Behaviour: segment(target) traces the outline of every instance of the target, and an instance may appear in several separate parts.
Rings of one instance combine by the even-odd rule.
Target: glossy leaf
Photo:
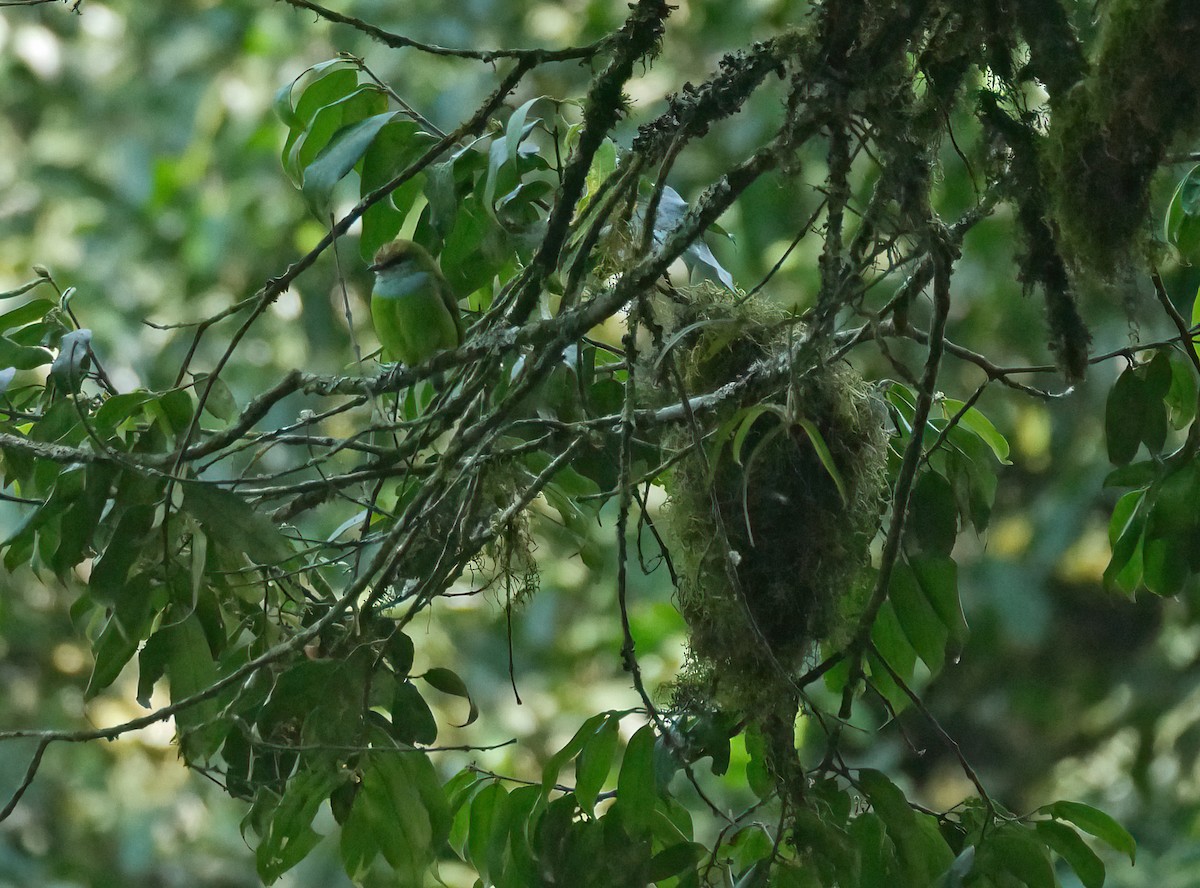
[[[871,665],[871,685],[887,699],[893,711],[898,713],[908,708],[912,701],[891,675],[893,670],[900,680],[908,684],[912,678],[917,655],[905,636],[895,612],[893,604],[889,599],[881,607],[871,631],[871,638],[879,654],[891,669],[886,668],[872,652],[868,658]]]
[[[270,884],[306,857],[319,842],[322,837],[312,829],[312,824],[319,807],[339,781],[337,774],[322,770],[301,772],[290,780],[286,791],[267,822],[267,829],[260,839],[256,852],[258,872],[264,883]]]
[[[621,809],[624,822],[635,835],[649,829],[656,800],[656,783],[654,771],[654,750],[656,737],[652,725],[645,725],[634,734],[624,752],[620,769],[617,788],[617,804]]]
[[[543,769],[542,790],[547,797],[557,782],[560,771],[565,764],[575,758],[583,747],[608,719],[609,713],[600,713],[588,719],[579,729],[569,742],[550,758]]]
[[[363,156],[360,177],[361,195],[365,197],[390,182],[436,140],[411,121],[394,118],[379,130]],[[369,262],[380,247],[397,236],[425,185],[425,174],[414,176],[383,199],[375,202],[363,213],[360,253],[364,260]]]
[[[970,407],[959,420],[959,425],[973,433],[985,442],[1002,465],[1011,465],[1009,458],[1010,449],[1008,442],[989,419],[976,408]],[[943,397],[941,404],[944,416],[949,419],[957,415],[965,405],[963,401]]]
[[[805,431],[823,467],[833,481],[838,491],[842,503],[846,504],[848,500],[845,481],[835,462],[828,446],[816,425],[809,419],[802,417],[796,421]]]
[[[1172,375],[1169,389],[1165,398],[1168,409],[1168,417],[1171,427],[1177,430],[1184,428],[1196,418],[1197,399],[1200,394],[1196,377],[1196,372],[1190,361],[1176,353],[1172,353],[1170,361]]]
[[[211,687],[218,675],[216,664],[198,616],[194,612],[182,618],[177,617],[159,632],[164,636],[163,643],[169,652],[166,659],[165,672],[170,684],[172,704],[200,694]],[[184,754],[189,762],[200,763],[215,751],[220,736],[231,727],[219,720],[220,706],[215,698],[211,697],[179,711],[175,717]]]
[[[1186,261],[1193,262],[1200,257],[1200,165],[1192,168],[1180,181],[1169,203],[1164,222],[1164,236],[1167,242],[1175,246]]]
[[[131,627],[125,626],[115,615],[110,617],[93,646],[94,663],[84,694],[84,700],[90,700],[112,683],[138,650],[141,640]]]
[[[197,482],[184,482],[184,508],[199,521],[213,540],[233,551],[243,552],[258,564],[279,564],[292,554],[291,547],[273,522],[264,514],[252,508],[241,496],[213,485]]]
[[[1047,850],[1033,831],[1019,824],[1004,824],[985,839],[978,859],[981,868],[988,872],[1009,874],[1029,888],[1059,888]]]
[[[1109,527],[1109,539],[1112,551],[1110,562],[1104,573],[1105,585],[1113,586],[1130,595],[1136,590],[1142,579],[1143,569],[1142,549],[1147,509],[1146,490],[1130,491],[1120,498],[1114,508]]]
[[[682,842],[663,849],[652,858],[649,864],[648,875],[648,881],[657,882],[678,875],[702,860],[707,856],[707,849],[697,843],[687,842]]]
[[[412,745],[429,745],[436,741],[438,733],[436,721],[427,703],[420,694],[415,685],[407,680],[396,684],[391,705],[391,721],[396,738]]]
[[[479,710],[462,679],[452,670],[442,667],[436,667],[429,670],[421,676],[431,686],[444,693],[459,697],[468,701],[469,711],[467,720],[458,727],[464,727],[474,722],[479,717]]]
[[[345,60],[331,60],[308,70],[289,85],[281,89],[276,97],[275,111],[289,125],[289,132],[282,150],[282,165],[296,186],[301,185],[301,174],[304,164],[299,162],[295,149],[319,110],[350,94],[358,85],[358,74]],[[295,86],[310,73],[317,76],[304,87],[298,99],[293,102]]]
[[[922,592],[948,630],[947,654],[953,662],[957,662],[958,657],[966,643],[969,632],[958,591],[957,578],[957,566],[951,558],[924,557],[909,559],[908,563]]]
[[[938,673],[944,664],[946,647],[949,637],[949,629],[922,590],[911,568],[906,562],[899,562],[894,567],[889,588],[889,597],[894,607],[895,613],[908,641],[933,674]]]
[[[910,506],[909,521],[906,529],[923,552],[949,557],[954,546],[958,532],[958,508],[953,488],[946,478],[936,472],[928,471],[921,474],[913,490]]]
[[[1055,821],[1040,821],[1035,824],[1036,834],[1048,847],[1066,861],[1074,871],[1085,888],[1102,888],[1105,882],[1106,872],[1103,862],[1086,844],[1073,829]]]
[[[302,192],[312,211],[320,218],[326,215],[329,200],[334,188],[361,160],[380,131],[396,117],[396,112],[384,112],[356,122],[344,127],[336,133],[304,170]]]
[[[617,746],[620,718],[614,715],[607,719],[585,744],[578,755],[576,766],[576,780],[575,793],[580,809],[586,813],[591,813],[595,805],[597,796],[607,780]]]
[[[0,367],[10,367],[20,370],[32,369],[52,363],[54,359],[50,351],[40,347],[26,347],[19,345],[7,336],[0,336]]]
[[[1109,815],[1091,806],[1082,803],[1067,801],[1058,801],[1039,809],[1038,813],[1046,814],[1056,819],[1069,822],[1085,832],[1099,839],[1118,851],[1128,856],[1131,863],[1135,863],[1136,855],[1136,843],[1131,834]]]
[[[889,837],[896,846],[909,885],[925,885],[947,870],[953,862],[954,856],[939,832],[934,818],[913,810],[902,792],[881,772],[869,769],[859,771],[858,779],[874,810],[884,822]]]
[[[467,846],[470,859],[482,879],[488,883],[490,874],[501,868],[503,861],[499,859],[507,837],[509,822],[509,798],[505,787],[498,781],[492,781],[481,789],[471,800]]]

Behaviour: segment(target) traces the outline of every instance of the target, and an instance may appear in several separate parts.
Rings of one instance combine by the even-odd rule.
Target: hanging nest
[[[863,598],[863,576],[885,499],[886,438],[882,412],[869,386],[846,364],[819,363],[795,369],[783,391],[749,406],[732,405],[705,420],[704,456],[693,452],[677,463],[666,483],[670,501],[660,523],[669,542],[679,578],[678,603],[690,629],[690,663],[676,689],[676,704],[689,708],[705,705],[746,712],[775,697],[820,641],[847,635]],[[699,317],[681,325],[698,331],[675,354],[690,394],[711,389],[744,375],[754,364],[787,347],[780,311],[717,299],[692,308]],[[671,431],[663,442],[668,452],[693,447],[694,431],[685,425]]]

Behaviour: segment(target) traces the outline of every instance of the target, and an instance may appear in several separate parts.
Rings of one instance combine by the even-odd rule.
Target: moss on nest
[[[701,703],[744,713],[770,707],[819,640],[835,638],[853,623],[858,589],[881,513],[885,490],[886,439],[881,418],[868,386],[852,368],[840,363],[798,368],[784,390],[756,405],[731,405],[707,420],[707,432],[720,429],[705,445],[705,459],[691,454],[675,466],[667,483],[670,500],[660,525],[669,539],[679,579],[679,607],[690,628],[691,658],[676,689],[676,703],[692,708]],[[691,394],[743,376],[755,363],[788,345],[780,330],[781,311],[751,304],[739,306],[718,298],[695,307],[691,324],[696,331],[682,355],[681,368]],[[687,426],[671,430],[663,444],[669,451],[690,447],[694,435]],[[843,484],[844,496],[820,455],[823,442]]]

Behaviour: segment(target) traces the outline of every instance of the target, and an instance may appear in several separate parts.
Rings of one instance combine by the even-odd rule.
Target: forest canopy
[[[0,703],[0,812],[14,884],[190,883],[310,885],[1011,886],[1186,884],[1200,868],[1186,844],[1198,812],[1196,673],[1200,558],[1200,305],[1199,9],[1183,0],[681,3],[437,4],[196,2],[151,11],[120,2],[15,0],[0,17],[7,95],[0,237],[0,650],[9,693]]]

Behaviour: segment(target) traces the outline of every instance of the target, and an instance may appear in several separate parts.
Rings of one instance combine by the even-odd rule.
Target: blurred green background
[[[34,263],[49,267],[60,286],[78,288],[72,304],[120,390],[172,382],[191,333],[148,326],[199,320],[254,292],[322,236],[278,164],[284,129],[270,112],[274,93],[309,65],[348,50],[435,122],[448,129],[488,93],[496,75],[491,66],[389,50],[281,3],[186,0],[167,5],[85,0],[75,14],[63,3],[0,9],[0,291],[32,279]],[[1066,397],[1042,402],[995,386],[979,404],[1013,442],[1013,465],[1003,470],[993,525],[985,538],[962,538],[956,553],[972,637],[963,657],[926,690],[926,700],[1001,802],[1020,814],[1057,797],[1093,802],[1121,819],[1140,841],[1139,864],[1131,869],[1109,854],[1110,886],[1200,885],[1200,781],[1200,595],[1128,601],[1101,588],[1113,492],[1104,490],[1103,400],[1123,361],[1096,366],[1088,383]],[[0,886],[255,886],[252,855],[238,831],[242,807],[177,761],[166,725],[109,745],[53,746],[34,786],[0,832]],[[588,568],[553,540],[541,540],[542,592],[513,619],[514,671],[523,705],[517,706],[509,682],[503,601],[466,599],[418,630],[419,650],[461,672],[486,715],[479,723],[440,742],[522,742],[490,754],[439,758],[447,774],[474,759],[481,767],[528,776],[592,712],[638,705],[620,664],[613,575]],[[82,627],[71,623],[72,590],[19,571],[0,578],[0,728],[108,725],[137,715],[132,676],[85,706],[82,700],[90,663]],[[356,329],[346,324],[336,265],[328,255],[273,307],[224,376],[241,400],[292,366],[340,373],[353,363],[352,336],[364,332],[363,274],[352,237],[341,245]],[[618,25],[626,5],[613,2],[507,3],[496,0],[373,2],[343,2],[338,9],[421,40],[452,46],[561,46],[593,41]],[[956,276],[950,338],[1007,365],[1047,363],[1041,307],[1015,281],[1011,220],[1002,212],[973,231]],[[622,135],[664,108],[664,96],[714,67],[721,54],[806,20],[807,4],[764,0],[739,4],[678,0],[661,57],[627,87],[634,108]],[[774,178],[757,183],[722,223],[734,239],[713,246],[739,283],[749,290],[783,253],[820,198],[802,183]],[[914,796],[934,808],[952,807],[971,791],[956,761],[918,714],[861,738],[854,762],[905,774]],[[687,198],[768,138],[779,118],[779,95],[768,90],[680,157],[670,182]],[[1084,297],[1097,353],[1161,337],[1168,331],[1144,280],[1117,281]],[[669,680],[683,657],[683,636],[665,570],[637,580],[633,618],[643,669],[652,688]],[[803,307],[815,288],[817,239],[809,237],[794,251],[765,291],[768,297]],[[512,99],[580,96],[591,72],[575,63],[546,67]],[[279,883],[286,886],[348,885],[333,858],[319,852]],[[942,208],[950,217],[970,204],[972,187],[961,160],[946,151]],[[17,786],[31,746],[0,745],[0,792]],[[962,399],[983,379],[978,368],[949,361],[941,388]],[[1169,268],[1167,285],[1186,315],[1200,277],[1193,269]],[[210,366],[226,340],[212,334],[194,366]],[[1160,208],[1185,166],[1165,171],[1158,186]],[[1,506],[0,532],[19,519],[17,508]],[[895,355],[917,368],[921,354],[897,345]],[[737,760],[728,777],[730,805],[738,799]],[[1049,373],[1033,383],[1061,391],[1062,381]],[[810,182],[821,180],[821,158],[812,157]],[[889,372],[864,353],[867,372]],[[288,421],[286,403],[265,423]],[[462,720],[450,699],[446,721]],[[611,526],[596,531],[611,547]]]

